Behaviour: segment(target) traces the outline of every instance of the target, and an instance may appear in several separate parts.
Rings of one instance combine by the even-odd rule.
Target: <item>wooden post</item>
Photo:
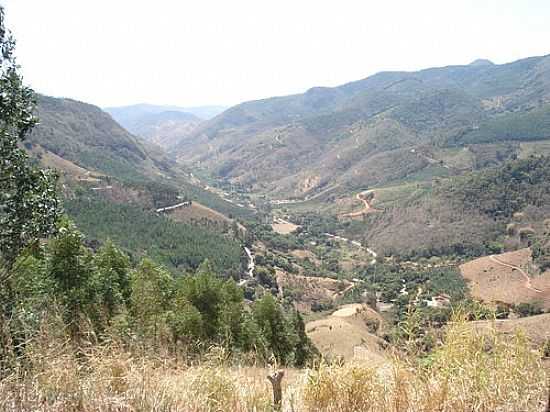
[[[280,411],[282,406],[282,388],[281,383],[284,376],[284,370],[280,370],[272,374],[267,376],[267,378],[271,383],[273,388],[274,410]]]

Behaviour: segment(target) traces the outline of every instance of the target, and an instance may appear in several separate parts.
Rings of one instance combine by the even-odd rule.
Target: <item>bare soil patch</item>
[[[274,231],[279,234],[283,234],[284,235],[289,234],[297,230],[299,226],[285,220],[281,219],[275,219],[274,223],[271,225],[273,230]]]
[[[384,349],[387,343],[370,331],[366,321],[371,319],[382,322],[380,315],[367,306],[358,304],[344,305],[332,314],[322,319],[307,323],[306,332],[315,345],[323,355],[330,358],[341,357],[347,360],[354,360],[367,361],[374,364],[384,364],[387,360]]]
[[[470,290],[473,297],[488,302],[496,303],[501,302],[509,304],[515,304],[526,302],[540,301],[546,309],[550,309],[550,271],[540,275],[530,276],[529,271],[531,260],[531,252],[529,248],[498,255],[483,257],[461,265],[460,269],[464,278],[469,281]]]
[[[550,313],[516,319],[498,320],[480,321],[470,322],[477,332],[489,332],[493,330],[506,335],[514,335],[519,332],[523,332],[535,347],[540,347],[548,340],[550,340]]]
[[[169,212],[167,216],[176,221],[188,223],[194,223],[206,220],[219,224],[232,224],[233,220],[219,212],[212,209],[195,201],[193,201],[191,205],[187,207],[181,207]],[[246,228],[238,223],[239,230],[246,231]]]

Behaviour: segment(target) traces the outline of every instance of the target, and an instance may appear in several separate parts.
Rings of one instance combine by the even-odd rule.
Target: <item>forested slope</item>
[[[380,212],[368,215],[365,221],[366,225],[354,224],[351,230],[364,235],[368,242],[380,251],[405,256],[427,256],[450,255],[475,256],[501,252],[508,246],[513,247],[520,240],[522,227],[525,236],[533,230],[533,237],[544,233],[544,221],[550,214],[550,157],[532,157],[527,159],[510,161],[498,168],[471,173],[462,176],[434,181],[432,188],[419,197],[393,205]],[[527,246],[529,239],[522,239]]]

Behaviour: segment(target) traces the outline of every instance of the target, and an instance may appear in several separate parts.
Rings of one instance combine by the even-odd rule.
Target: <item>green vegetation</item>
[[[174,270],[183,271],[196,269],[206,258],[211,262],[215,270],[230,276],[240,273],[242,249],[237,241],[217,233],[211,232],[203,228],[181,223],[177,223],[164,216],[159,216],[152,212],[130,205],[113,203],[94,196],[86,198],[79,198],[65,201],[65,207],[67,212],[91,240],[100,241],[106,239],[111,239],[137,258],[144,255]]]
[[[457,268],[453,266],[447,266],[431,268],[408,268],[401,265],[378,264],[369,268],[364,272],[363,276],[366,281],[372,284],[375,290],[381,293],[381,299],[386,302],[397,299],[403,291],[414,299],[424,299],[439,294],[445,294],[449,296],[451,300],[457,302],[467,298],[467,287],[463,278]]]
[[[550,106],[546,105],[529,111],[516,113],[505,113],[484,122],[474,129],[455,139],[461,144],[469,144],[490,143],[504,141],[530,141],[541,140],[550,138]]]
[[[45,138],[40,145],[66,158],[111,175],[87,180],[124,186],[118,193],[96,193],[84,183],[65,187],[67,211],[90,236],[88,240],[67,217],[60,217],[55,191],[55,176],[34,166],[18,146],[35,122],[32,113],[32,91],[23,87],[12,59],[13,42],[3,28],[3,9],[0,5],[0,55],[2,93],[0,97],[0,277],[0,410],[89,411],[118,410],[273,411],[265,385],[259,385],[266,372],[257,366],[312,368],[287,374],[294,376],[284,406],[293,410],[339,412],[364,411],[531,410],[547,395],[547,377],[536,354],[521,335],[506,340],[493,333],[481,338],[466,321],[493,314],[475,301],[445,330],[441,327],[451,318],[451,308],[430,308],[427,299],[446,293],[452,303],[467,299],[467,288],[457,269],[434,257],[420,267],[416,262],[370,265],[355,282],[334,281],[334,303],[361,300],[374,307],[379,292],[383,301],[395,303],[395,329],[386,338],[400,347],[399,356],[390,357],[380,352],[375,366],[324,364],[308,337],[301,313],[269,293],[276,290],[275,265],[290,273],[315,271],[336,277],[353,275],[342,265],[359,256],[343,238],[341,247],[334,247],[324,231],[355,230],[357,224],[310,214],[302,214],[300,223],[307,229],[290,236],[277,235],[267,226],[252,222],[248,231],[240,230],[236,222],[223,234],[176,222],[151,210],[206,193],[180,184],[182,176],[174,172],[174,184],[160,183],[155,177],[168,163],[111,122],[98,109],[70,101],[41,98],[42,128],[33,136]],[[529,205],[541,211],[547,202],[548,159],[529,159],[483,175],[468,176],[444,193],[453,202],[477,202],[469,207],[491,219],[508,218]],[[330,110],[345,107],[345,90],[312,89],[290,108],[293,98],[274,99],[286,109],[275,115],[278,122],[300,107],[306,116],[302,126],[310,133],[321,133],[325,143],[346,140],[342,130],[365,113],[356,109],[335,114]],[[470,111],[461,112],[452,98],[450,106],[438,105],[438,92],[402,123],[418,123],[418,128],[431,129],[431,112],[444,116],[456,111],[453,127]],[[235,238],[238,232],[247,246],[257,239],[273,250],[257,257],[256,280],[248,279],[244,290],[234,282],[242,271],[242,245]],[[361,85],[348,86],[353,97],[369,106],[364,111],[374,113],[382,100],[388,109],[403,93],[383,92],[361,95]],[[516,232],[534,247],[535,261],[542,269],[547,261],[547,239],[528,226]],[[520,304],[512,309],[523,317],[541,312],[538,304]],[[385,323],[378,317],[364,320],[368,332],[380,333]],[[237,126],[255,115],[237,108]],[[495,203],[483,196],[475,196],[477,185],[486,186]],[[288,287],[283,294],[299,300],[301,291]],[[504,181],[510,197],[495,196]],[[406,150],[385,159],[386,165],[406,154]],[[329,309],[331,303],[317,302],[313,310]],[[229,203],[211,197],[226,210],[233,210]],[[307,116],[309,109],[318,110],[323,118]],[[405,173],[415,179],[419,170],[412,168]],[[252,212],[243,208],[240,218],[252,217]],[[299,246],[303,255],[286,256]],[[438,249],[432,246],[423,255],[435,254]],[[264,113],[256,113],[256,118],[270,117]]]
[[[510,243],[505,227],[518,216],[522,216],[520,224],[522,230],[514,244],[525,247],[535,243],[536,257],[543,256],[546,243],[543,239],[542,221],[550,212],[550,188],[547,183],[550,177],[550,158],[541,156],[509,161],[496,168],[472,172],[446,179],[438,179],[433,182],[431,190],[420,191],[417,195],[410,196],[406,193],[401,201],[392,200],[382,212],[367,215],[363,222],[357,221],[341,227],[348,237],[363,239],[363,243],[371,245],[380,254],[414,260],[433,257],[466,258],[502,252]],[[385,196],[382,188],[381,199]]]
[[[318,193],[329,186],[349,193],[361,188],[451,176],[465,170],[498,165],[518,154],[520,143],[549,140],[550,136],[550,107],[547,103],[549,78],[547,67],[550,56],[540,56],[501,65],[440,67],[416,72],[385,72],[333,88],[313,88],[302,94],[245,102],[225,111],[178,145],[179,158],[193,167],[197,158],[210,173],[241,182],[255,192],[283,198],[297,197],[296,188],[303,187],[304,178],[316,177],[307,195]]]
[[[61,315],[64,329],[72,341],[79,346],[91,332],[100,341],[107,339],[121,339],[129,345],[136,339],[143,344],[155,347],[166,346],[174,351],[184,350],[190,355],[201,353],[213,344],[222,346],[233,352],[254,353],[257,358],[266,361],[273,355],[281,363],[302,366],[316,353],[305,335],[305,325],[298,314],[285,311],[275,299],[268,294],[253,304],[251,313],[244,305],[242,291],[233,280],[218,278],[207,260],[202,263],[193,276],[184,276],[177,279],[146,257],[134,268],[128,258],[111,243],[107,243],[95,253],[85,246],[83,237],[69,221],[60,223],[59,234],[43,246],[21,254],[7,289],[2,289],[2,301],[10,302],[14,322],[2,332],[7,344],[6,350],[25,351],[24,347],[12,347],[9,341],[25,340],[39,332],[38,328],[50,316]],[[49,302],[57,302],[53,307],[49,307]]]
[[[538,266],[541,272],[543,272],[550,269],[550,219],[545,219],[543,223],[543,227],[542,231],[531,238],[533,238],[532,249],[532,256],[534,261]]]
[[[458,177],[445,182],[436,190],[436,194],[450,200],[459,202],[463,208],[475,210],[485,214],[492,218],[508,217],[530,205],[537,207],[549,204],[550,198],[550,188],[547,184],[550,178],[550,157],[532,157],[528,159],[509,162],[500,168],[469,174],[463,177]]]
[[[513,311],[521,317],[524,317],[538,315],[544,313],[541,302],[531,302],[529,303],[521,303],[513,306]]]
[[[13,55],[15,41],[4,27],[4,9],[0,6],[0,43],[1,47],[0,66],[0,88],[2,92],[0,100],[0,270],[0,284],[8,276],[15,259],[20,251],[37,241],[41,237],[51,232],[57,217],[57,199],[55,193],[56,175],[51,171],[43,170],[33,166],[25,152],[20,146],[38,121],[33,115],[35,104],[33,90],[24,86]]]
[[[29,141],[42,146],[48,150],[64,158],[84,167],[122,178],[127,179],[149,175],[147,171],[155,168],[166,169],[171,163],[154,148],[134,137],[113,121],[110,116],[97,107],[87,104],[67,99],[58,99],[39,95],[38,102],[38,112],[40,119],[40,125],[33,131]]]

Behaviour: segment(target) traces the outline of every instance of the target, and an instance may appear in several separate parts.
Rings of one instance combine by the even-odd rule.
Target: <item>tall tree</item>
[[[174,280],[168,272],[145,257],[131,274],[130,280],[131,288],[130,311],[135,325],[137,329],[142,336],[150,336],[156,343],[159,335],[164,329],[167,312],[173,297],[174,285]]]
[[[14,55],[15,41],[5,27],[4,8],[0,5],[0,285],[4,284],[10,276],[12,266],[21,250],[53,232],[58,215],[58,203],[55,191],[56,179],[54,172],[38,168],[31,164],[27,155],[20,145],[36,123],[34,91],[24,85]]]
[[[97,278],[98,292],[102,305],[107,312],[108,318],[112,317],[115,313],[129,303],[131,292],[129,271],[130,273],[130,260],[125,254],[115,247],[115,245],[109,239],[99,250],[94,258],[94,262],[97,269]]]
[[[79,323],[82,317],[98,321],[98,299],[97,292],[99,288],[94,275],[95,271],[92,254],[83,244],[83,236],[70,221],[66,220],[61,223],[58,235],[49,242],[48,276],[53,280],[55,292],[65,309],[65,319],[73,336],[76,337],[80,327]]]

